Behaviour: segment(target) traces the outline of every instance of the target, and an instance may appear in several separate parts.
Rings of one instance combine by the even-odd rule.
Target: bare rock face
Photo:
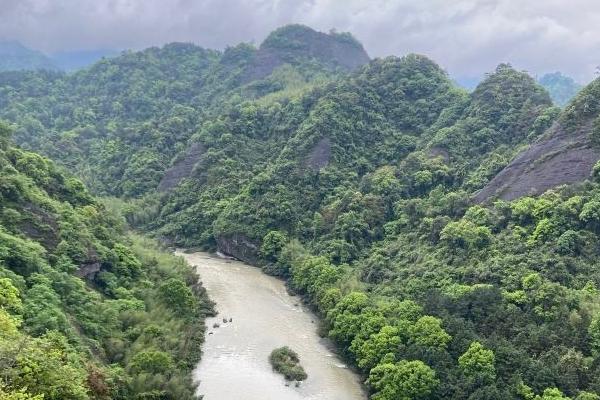
[[[245,235],[238,233],[225,236],[220,236],[216,238],[219,251],[227,256],[231,256],[239,260],[247,263],[251,265],[256,265],[259,261],[259,245],[251,240]]]
[[[158,190],[162,192],[166,192],[171,190],[177,186],[182,180],[190,176],[194,167],[199,160],[202,154],[206,151],[204,146],[200,143],[193,143],[182,158],[173,164],[165,173],[158,186]]]
[[[100,264],[99,256],[95,250],[90,248],[87,253],[87,260],[80,264],[78,269],[75,273],[75,275],[81,278],[86,279],[91,281],[95,278],[97,273],[101,271],[102,267],[101,262]]]
[[[291,25],[276,30],[262,43],[253,60],[242,75],[242,82],[247,83],[251,81],[263,79],[272,73],[274,69],[286,63],[292,64],[304,61],[315,60],[332,68],[336,67],[350,71],[355,69],[369,62],[370,58],[360,43],[348,34],[322,33],[301,25]]]
[[[23,207],[23,211],[30,217],[21,222],[21,229],[28,238],[38,241],[47,249],[54,249],[60,243],[60,238],[59,227],[55,217],[50,213],[42,208],[38,205],[30,202],[26,202]]]
[[[81,264],[75,274],[79,277],[84,279],[93,280],[96,274],[101,271],[101,266],[100,262],[89,260],[91,261]]]
[[[589,124],[577,132],[568,132],[556,123],[547,135],[541,138],[520,154],[479,192],[474,196],[474,200],[480,203],[497,198],[505,200],[512,200],[523,196],[540,194],[553,187],[580,182],[588,178],[594,165],[600,158],[600,149],[592,146],[588,138],[591,128]]]
[[[307,167],[315,171],[318,171],[326,167],[329,163],[331,155],[331,142],[329,138],[321,138],[311,151],[306,161],[306,167]]]

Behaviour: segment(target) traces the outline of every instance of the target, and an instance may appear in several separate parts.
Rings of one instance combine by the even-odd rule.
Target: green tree
[[[404,360],[395,364],[389,363],[379,365],[371,370],[367,383],[375,392],[372,398],[375,400],[414,400],[425,399],[435,390],[439,383],[434,371],[428,366],[420,361],[408,361]]]
[[[459,367],[466,376],[473,379],[487,383],[494,381],[496,377],[495,362],[495,356],[493,351],[485,348],[478,342],[472,342],[466,352],[458,358]]]

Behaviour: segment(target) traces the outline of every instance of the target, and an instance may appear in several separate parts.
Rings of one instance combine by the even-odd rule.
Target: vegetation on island
[[[304,369],[300,364],[300,360],[298,354],[288,347],[286,345],[285,347],[277,348],[272,351],[269,357],[269,361],[274,371],[283,375],[286,380],[291,381],[303,381],[308,377]]]

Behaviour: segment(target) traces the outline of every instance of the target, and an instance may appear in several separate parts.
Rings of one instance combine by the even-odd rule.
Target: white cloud
[[[260,42],[272,29],[287,23],[299,22],[326,31],[333,27],[341,31],[350,31],[361,41],[372,56],[401,55],[412,51],[427,55],[456,75],[473,76],[492,70],[498,62],[511,62],[517,67],[536,73],[561,70],[581,80],[591,80],[596,65],[600,64],[600,3],[595,0],[431,0],[165,0],[0,0],[0,37],[17,39],[33,47],[48,51],[99,48],[140,48],[172,41],[191,41],[207,47],[220,48],[243,41]]]

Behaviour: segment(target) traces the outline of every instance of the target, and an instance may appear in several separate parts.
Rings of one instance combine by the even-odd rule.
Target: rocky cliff
[[[171,166],[165,173],[159,184],[158,189],[162,192],[169,191],[176,187],[183,179],[189,177],[200,157],[205,151],[205,147],[199,143],[193,143],[182,157]]]
[[[589,126],[574,134],[557,124],[552,129],[547,135],[534,143],[527,149],[520,154],[485,186],[474,198],[476,202],[483,202],[495,198],[506,200],[511,200],[528,195],[538,195],[551,188],[566,184],[571,184],[582,181],[589,177],[593,166],[600,158],[600,149],[593,146],[588,138]]]

